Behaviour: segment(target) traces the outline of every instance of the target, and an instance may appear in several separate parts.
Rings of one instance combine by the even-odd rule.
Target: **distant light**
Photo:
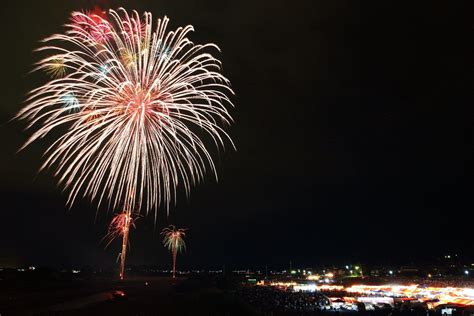
[[[80,270],[74,270],[73,268],[72,272],[73,274],[77,274],[81,272]]]
[[[293,287],[294,291],[312,292],[314,292],[317,290],[317,286],[314,284],[294,284]]]
[[[389,272],[390,275],[393,275],[393,271],[391,269]]]
[[[355,266],[355,269],[358,270],[359,270],[360,267],[359,266]]]
[[[431,278],[433,276],[430,274],[428,274],[428,278]]]
[[[469,275],[469,271],[467,270],[464,271],[465,275]]]
[[[349,269],[349,266],[347,265],[344,267],[347,269]]]
[[[291,274],[296,274],[296,270],[291,270]]]

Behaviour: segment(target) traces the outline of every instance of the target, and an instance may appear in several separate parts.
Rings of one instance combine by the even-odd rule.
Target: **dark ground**
[[[139,277],[123,281],[100,280],[50,281],[41,281],[31,284],[16,281],[10,284],[0,283],[0,315],[4,316],[13,315],[253,315],[252,310],[237,298],[216,287],[211,280],[194,278],[173,280],[166,277],[153,277],[145,278]],[[112,299],[111,293],[115,290],[123,290],[126,294],[126,299]]]
[[[77,279],[55,272],[46,277],[34,272],[22,272],[13,276],[3,271],[0,275],[0,316],[19,315],[185,315],[244,315],[287,316],[291,315],[348,316],[440,316],[439,311],[433,311],[417,308],[353,312],[349,311],[300,311],[283,311],[281,303],[287,301],[294,305],[305,306],[297,300],[280,300],[279,308],[275,296],[255,295],[256,288],[249,285],[243,286],[240,279],[218,275],[195,275],[174,279],[164,276],[137,276],[129,275],[125,281],[120,281],[111,277],[97,276]],[[112,294],[122,290],[125,294],[124,299]],[[461,311],[455,315],[462,315]]]

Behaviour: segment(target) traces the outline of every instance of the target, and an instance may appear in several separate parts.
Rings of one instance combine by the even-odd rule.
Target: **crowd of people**
[[[407,302],[397,302],[394,307],[387,304],[374,305],[369,311],[363,303],[354,303],[356,308],[337,307],[336,301],[330,302],[329,297],[343,297],[345,293],[338,291],[332,291],[323,293],[319,292],[296,292],[279,288],[267,286],[261,286],[243,285],[237,289],[236,293],[242,300],[248,304],[260,315],[354,315],[355,311],[360,315],[383,316],[433,316],[444,315],[443,311],[438,308],[435,310],[429,309],[426,303],[406,301]],[[452,313],[455,315],[468,315],[460,310]]]
[[[274,312],[296,312],[298,313],[319,311],[323,306],[327,306],[329,303],[327,297],[319,293],[299,292],[283,291],[272,287],[252,286],[244,286],[239,289],[237,294],[245,301],[249,304],[256,310],[264,314],[270,314]]]
[[[457,279],[422,279],[417,282],[415,282],[423,286],[440,287],[448,287],[469,288],[474,288],[474,280],[473,280],[461,278]]]

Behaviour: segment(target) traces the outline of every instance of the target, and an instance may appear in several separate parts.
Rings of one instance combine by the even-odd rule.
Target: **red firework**
[[[118,237],[123,236],[129,232],[130,227],[136,228],[134,223],[136,218],[133,218],[130,212],[125,211],[116,215],[115,215],[109,225],[107,234],[105,235],[103,239],[106,243],[107,248],[111,243],[114,240]]]
[[[109,246],[112,241],[118,237],[122,236],[122,250],[119,256],[121,261],[120,268],[120,279],[124,279],[124,272],[125,260],[129,243],[129,237],[130,227],[136,228],[134,223],[137,218],[134,218],[130,211],[124,211],[121,213],[116,215],[112,220],[109,225],[108,232],[103,240],[106,242],[106,247]]]
[[[104,43],[110,36],[111,32],[111,28],[108,22],[107,17],[107,12],[103,10],[98,6],[95,6],[93,10],[85,12],[84,14],[78,14],[75,12],[72,14],[71,21],[72,32],[74,32],[85,40],[89,40],[95,43]]]

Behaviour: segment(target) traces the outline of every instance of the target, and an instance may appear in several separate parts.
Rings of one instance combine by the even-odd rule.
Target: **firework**
[[[111,34],[112,30],[109,23],[107,23],[107,15],[105,11],[99,10],[101,9],[97,7],[92,11],[84,13],[73,12],[71,16],[71,21],[73,25],[76,30],[80,31],[78,35],[84,41],[88,41],[93,44],[97,43],[104,44],[109,38]]]
[[[218,47],[213,44],[196,45],[187,38],[193,26],[180,27],[173,31],[167,31],[168,18],[158,19],[154,25],[150,12],[140,15],[135,11],[130,15],[123,9],[97,14],[74,12],[64,34],[52,35],[44,40],[45,45],[37,50],[50,54],[36,65],[35,69],[49,72],[53,79],[30,92],[24,108],[17,114],[17,118],[27,120],[36,130],[22,148],[54,131],[57,137],[46,151],[42,169],[52,168],[59,183],[69,194],[67,203],[71,207],[77,198],[86,197],[95,202],[99,208],[105,202],[110,208],[129,210],[134,213],[156,211],[161,206],[168,211],[171,203],[176,201],[176,191],[180,186],[188,196],[191,186],[201,181],[207,170],[217,178],[216,170],[209,151],[201,137],[205,135],[219,150],[227,142],[234,146],[223,127],[233,122],[227,107],[232,106],[227,94],[232,94],[229,81],[221,73],[221,62],[210,54]]]
[[[190,187],[200,181],[208,168],[216,176],[214,163],[203,141],[197,133],[208,134],[218,148],[223,148],[226,139],[234,146],[221,126],[232,122],[226,106],[231,104],[227,94],[232,93],[228,81],[220,72],[220,62],[207,51],[218,47],[213,44],[195,45],[186,37],[193,29],[191,25],[167,32],[168,18],[158,19],[156,27],[152,30],[152,17],[149,12],[140,17],[136,11],[130,15],[123,9],[109,11],[109,20],[99,16],[74,12],[65,34],[56,34],[43,41],[48,44],[38,50],[53,52],[54,59],[61,59],[66,70],[63,77],[52,80],[31,92],[26,105],[16,117],[29,121],[37,130],[26,143],[24,147],[62,126],[67,128],[46,151],[46,159],[41,168],[53,168],[60,184],[69,190],[68,205],[73,204],[76,198],[81,195],[97,201],[99,206],[105,199],[113,209],[156,210],[161,205],[168,209],[170,202],[175,200],[177,188],[181,185],[188,195]],[[51,65],[51,57],[39,61],[37,68],[47,70]]]
[[[60,58],[54,58],[53,56],[47,64],[45,64],[45,71],[53,78],[58,78],[62,77],[66,74],[66,70],[64,62],[64,60]]]
[[[175,278],[176,266],[176,261],[177,253],[184,251],[186,247],[184,239],[185,235],[185,229],[177,229],[173,224],[168,227],[163,229],[161,233],[164,236],[163,243],[166,248],[171,251],[173,260],[173,278]]]
[[[118,214],[114,217],[109,225],[108,232],[103,239],[106,243],[106,247],[110,245],[113,240],[121,236],[122,238],[122,250],[120,254],[121,265],[120,266],[120,278],[123,279],[124,277],[125,260],[129,243],[129,238],[128,240],[130,229],[131,227],[135,227],[135,219],[130,211],[123,211],[122,213]]]

